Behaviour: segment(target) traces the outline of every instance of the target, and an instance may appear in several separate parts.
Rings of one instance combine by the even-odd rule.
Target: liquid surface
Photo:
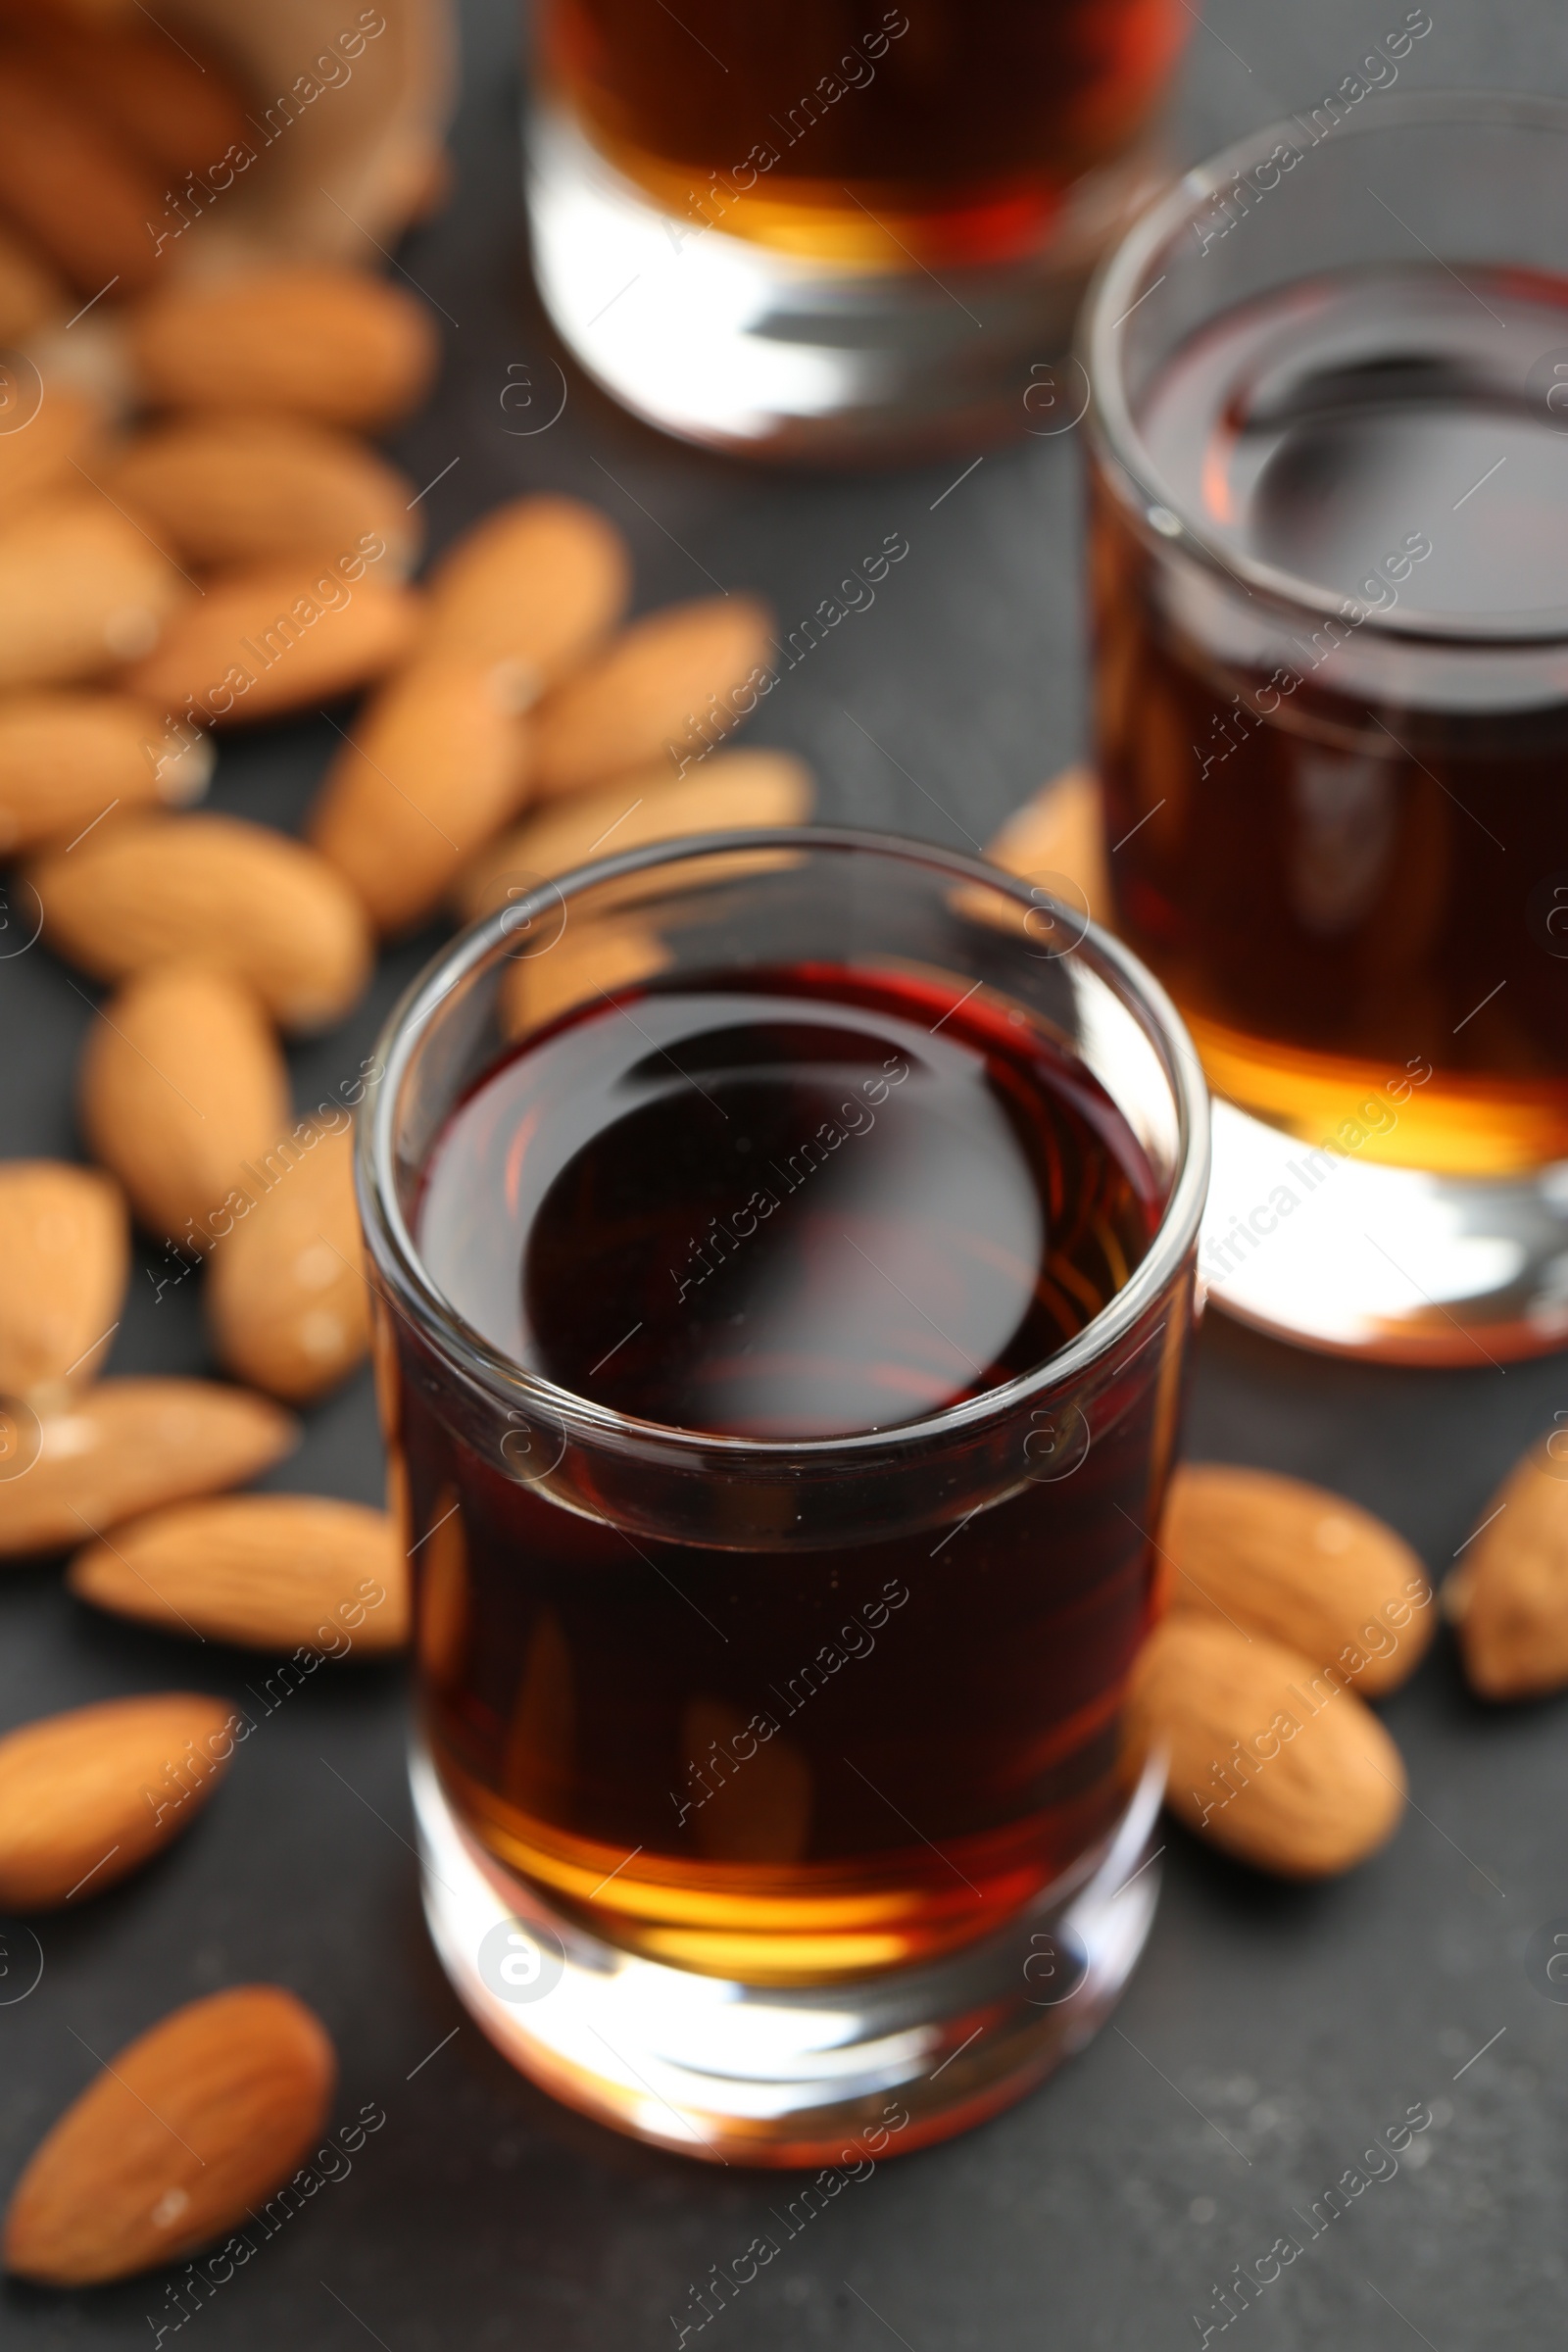
[[[1043,1363],[1121,1287],[1151,1238],[1152,1179],[1116,1111],[1089,1074],[1000,1014],[894,994],[846,975],[764,975],[751,991],[655,991],[572,1023],[495,1069],[454,1115],[429,1162],[418,1218],[419,1248],[434,1280],[462,1316],[506,1355],[573,1393],[644,1420],[736,1436],[818,1438],[880,1429],[933,1413]]]
[[[1347,600],[1337,620],[1281,624],[1260,662],[1256,606],[1240,587],[1185,600],[1104,490],[1096,494],[1099,760],[1106,790],[1119,928],[1178,998],[1217,1092],[1311,1145],[1461,1175],[1512,1177],[1568,1154],[1568,849],[1562,783],[1568,768],[1568,662],[1546,618],[1568,610],[1568,283],[1425,265],[1312,281],[1238,310],[1195,337],[1151,389],[1140,421],[1161,475],[1211,542],[1263,561]],[[1413,655],[1366,622],[1372,612],[1464,617],[1472,645]],[[1486,645],[1535,628],[1537,646]]]
[[[1403,568],[1407,606],[1449,614],[1492,615],[1568,608],[1568,288],[1518,274],[1471,271],[1463,283],[1435,266],[1320,278],[1232,313],[1189,343],[1154,386],[1140,420],[1150,452],[1179,501],[1221,543],[1329,590],[1354,597],[1392,552],[1424,538],[1431,549]]]

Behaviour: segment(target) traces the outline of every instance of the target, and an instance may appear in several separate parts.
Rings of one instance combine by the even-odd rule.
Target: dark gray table
[[[1171,1832],[1157,1927],[1113,2031],[1026,2104],[957,2143],[882,2167],[832,2204],[694,2343],[1016,2352],[1195,2345],[1215,2282],[1289,2233],[1305,2248],[1224,2341],[1457,2352],[1562,2340],[1565,2009],[1538,1996],[1525,1971],[1530,1932],[1568,1907],[1568,1742],[1562,1704],[1484,1711],[1465,1696],[1446,1639],[1386,1713],[1409,1764],[1414,1802],[1392,1848],[1347,1882],[1302,1891],[1262,1883]],[[676,2342],[693,2284],[745,2249],[784,2183],[649,2152],[566,2115],[510,2072],[458,2008],[427,1947],[417,1908],[403,1768],[405,1688],[398,1668],[351,1668],[317,1678],[259,1727],[208,1815],[153,1869],[72,1917],[39,1922],[46,1968],[36,1992],[0,2011],[0,2188],[104,2055],[179,2001],[253,1977],[291,1984],[327,2020],[342,2056],[341,2116],[378,2100],[389,2120],[354,2164],[197,2314],[181,2340],[247,2352],[288,2344],[412,2352],[632,2352]],[[787,676],[756,734],[805,753],[823,777],[825,811],[953,842],[977,839],[1085,743],[1076,437],[995,454],[937,504],[964,462],[862,480],[781,478],[682,452],[623,418],[575,378],[558,425],[518,439],[499,399],[514,362],[541,370],[551,352],[520,256],[513,12],[471,8],[455,202],[401,257],[451,318],[442,389],[397,453],[422,484],[461,457],[427,500],[438,543],[501,496],[554,486],[602,502],[633,540],[644,606],[730,585],[760,589],[790,624],[892,528],[912,550],[876,600]],[[1202,1338],[1194,1450],[1321,1478],[1391,1518],[1441,1573],[1498,1475],[1568,1397],[1568,1362],[1435,1376],[1335,1366],[1267,1346],[1212,1318]],[[1404,9],[1220,0],[1189,50],[1176,136],[1189,157],[1331,89]],[[258,1662],[127,1630],[74,1605],[48,1570],[0,1583],[0,1726],[95,1697],[175,1685],[243,1696]],[[40,949],[0,964],[5,1153],[73,1152],[72,1073],[90,1005]],[[1430,0],[1436,26],[1406,64],[1407,81],[1568,90],[1568,22],[1544,0]],[[18,2347],[145,2345],[177,2317],[159,2276],[80,2296],[0,2287],[0,2340]],[[293,824],[333,743],[317,721],[224,744],[215,805]],[[382,1474],[368,1378],[312,1413],[303,1446],[272,1483],[378,1500]],[[113,1369],[196,1372],[205,1359],[192,1284],[156,1299],[140,1269]],[[295,1057],[301,1102],[352,1071],[429,940],[388,956],[353,1023]],[[1398,2167],[1312,2240],[1301,2218],[1382,2130],[1422,2101],[1435,2119]]]

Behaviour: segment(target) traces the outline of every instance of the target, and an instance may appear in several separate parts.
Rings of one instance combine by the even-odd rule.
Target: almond
[[[547,796],[602,782],[662,757],[696,759],[746,713],[739,706],[751,694],[748,710],[756,706],[752,674],[765,668],[772,619],[766,608],[756,599],[731,595],[665,608],[632,624],[586,669],[546,698],[537,711],[536,790]]]
[[[1307,1658],[1257,1634],[1250,1638],[1226,1625],[1180,1613],[1154,1631],[1134,1668],[1128,1698],[1127,1733],[1135,1754],[1168,1748],[1167,1804],[1180,1821],[1243,1860],[1286,1878],[1316,1878],[1351,1868],[1391,1838],[1404,1806],[1406,1786],[1402,1760],[1384,1727],[1332,1668],[1316,1672]]]
[[[0,1395],[42,1402],[71,1380],[85,1385],[102,1365],[119,1320],[126,1283],[128,1243],[124,1202],[118,1187],[100,1172],[60,1161],[19,1160],[0,1163],[0,1263],[6,1270],[0,1294]]]
[[[390,682],[360,715],[328,772],[308,823],[309,838],[357,893],[380,933],[394,936],[424,920],[441,905],[458,871],[515,810],[526,790],[529,768],[528,738],[516,715],[515,678],[505,665],[449,655],[422,661]]]
[[[26,21],[23,34],[31,55],[110,135],[119,138],[161,172],[201,174],[216,172],[232,141],[248,145],[244,111],[236,91],[210,53],[205,64],[188,46],[197,37],[186,21],[181,23],[179,42],[164,37],[155,24],[135,22],[96,24],[90,40],[42,13]],[[181,217],[165,198],[158,219],[177,234]]]
[[[1004,823],[986,849],[990,859],[1020,878],[1040,882],[1058,875],[1076,886],[1096,922],[1106,923],[1110,917],[1111,904],[1104,844],[1102,801],[1098,779],[1089,769],[1076,765],[1054,778]]]
[[[100,406],[81,392],[52,381],[30,420],[13,419],[7,406],[0,400],[0,511],[13,515],[24,501],[44,490],[60,487],[80,488],[82,476],[77,466],[94,466],[101,424]]]
[[[304,1033],[333,1024],[357,1002],[368,978],[374,950],[360,904],[326,860],[274,829],[229,816],[133,816],[34,863],[27,876],[41,903],[46,942],[57,952],[99,979],[119,980],[171,960],[203,962],[248,981],[275,1019],[286,1029]]]
[[[1558,1427],[1529,1451],[1492,1498],[1465,1564],[1447,1577],[1443,1590],[1444,1611],[1455,1625],[1466,1677],[1477,1693],[1491,1699],[1525,1698],[1554,1691],[1568,1685],[1568,1439]]]
[[[241,1180],[241,1162],[262,1159],[291,1124],[286,1070],[261,1004],[249,987],[221,972],[187,964],[155,970],[130,981],[101,1013],[88,1034],[80,1065],[79,1103],[82,1129],[93,1154],[122,1180],[136,1214],[149,1232],[196,1251],[211,1246],[210,1221]]]
[[[369,1343],[369,1307],[353,1173],[354,1137],[351,1127],[336,1133],[314,1127],[294,1134],[300,1152],[279,1181],[260,1199],[213,1252],[206,1287],[206,1305],[216,1352],[227,1371],[253,1386],[295,1402],[314,1398],[344,1378],[363,1359]]]
[[[63,286],[39,254],[6,225],[0,223],[0,345],[11,349],[23,342],[53,318],[64,316],[69,308]]]
[[[1334,1664],[1368,1697],[1380,1695],[1407,1679],[1436,1630],[1432,1589],[1418,1556],[1386,1523],[1334,1493],[1273,1473],[1210,1464],[1188,1464],[1175,1474],[1159,1539],[1172,1577],[1171,1605],[1273,1637],[1323,1666]]]
[[[717,754],[685,776],[673,781],[667,763],[623,777],[611,786],[551,805],[500,838],[462,876],[456,901],[466,919],[475,919],[503,904],[518,882],[557,877],[593,858],[610,858],[652,843],[705,831],[800,824],[809,814],[814,787],[809,769],[786,753],[759,751]]]
[[[95,1894],[129,1874],[189,1824],[215,1788],[233,1745],[227,1704],[211,1697],[176,1692],[101,1702],[33,1722],[0,1739],[0,1905],[16,1911],[57,1907],[79,1891]]]
[[[322,2128],[337,2072],[332,2045],[319,2021],[292,1993],[260,1984],[220,1992],[181,2007],[119,2052],[52,2128],[27,2164],[7,2212],[3,2249],[6,2266],[16,2275],[60,2287],[96,2283],[174,2261],[240,2222],[293,2172]]]
[[[67,683],[93,677],[121,662],[147,654],[173,611],[191,593],[172,564],[100,494],[85,488],[32,499],[0,529],[0,688]]]
[[[28,1468],[0,1482],[0,1555],[24,1555],[74,1544],[127,1516],[240,1483],[259,1474],[291,1449],[298,1433],[293,1418],[270,1401],[236,1389],[194,1380],[114,1379],[98,1383],[64,1410],[46,1414],[37,1425],[38,1452]]]
[[[522,663],[540,687],[551,684],[576,666],[619,619],[630,593],[630,560],[624,541],[611,521],[596,510],[568,497],[539,496],[518,499],[494,511],[453,544],[429,578],[431,650]]]
[[[410,515],[413,484],[354,437],[299,418],[236,414],[187,416],[147,432],[124,446],[100,476],[117,499],[130,506],[183,562],[203,566],[268,565],[302,554],[331,560],[371,534],[382,539],[391,570],[407,573],[419,553],[417,514]]]
[[[116,1528],[112,1540],[85,1546],[71,1562],[67,1583],[79,1599],[172,1633],[184,1632],[248,1647],[273,1650],[290,1647],[379,1653],[400,1647],[408,1641],[409,1572],[401,1541],[385,1512],[318,1496],[265,1494],[184,1503]]]
[[[425,306],[379,278],[346,268],[301,263],[215,280],[187,280],[158,293],[132,313],[128,324],[129,353],[149,402],[181,409],[274,410],[351,428],[378,429],[408,414],[418,404],[433,377],[438,354],[436,331]]]
[[[164,212],[163,188],[148,163],[72,102],[69,85],[10,48],[0,71],[0,205],[84,295],[99,295],[113,287],[122,297],[145,285],[156,264],[156,250],[146,225]]]
[[[498,995],[498,1012],[505,1036],[511,1041],[530,1033],[584,1002],[641,986],[671,961],[669,952],[653,927],[627,917],[579,917],[557,936],[545,939],[536,953],[519,952],[503,976]]]
[[[381,543],[373,540],[371,548],[346,551],[329,564],[292,564],[214,577],[203,598],[189,603],[166,631],[156,651],[128,674],[127,685],[165,709],[217,726],[252,722],[299,708],[313,707],[377,677],[406,655],[419,626],[420,601],[401,584],[372,577],[364,568]]]
[[[182,806],[202,796],[212,775],[213,758],[210,739],[192,728],[173,728],[156,707],[128,696],[55,690],[12,695],[0,701],[0,855],[30,850],[49,842],[73,840],[104,816],[161,804]]]

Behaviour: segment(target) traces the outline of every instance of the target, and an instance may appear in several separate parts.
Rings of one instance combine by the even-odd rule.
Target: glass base
[[[1199,1259],[1200,1275],[1211,1303],[1267,1334],[1325,1351],[1411,1364],[1472,1368],[1545,1353],[1568,1346],[1568,1162],[1554,1162],[1526,1177],[1500,1181],[1455,1178],[1319,1152],[1222,1101],[1213,1103],[1213,1164]]]
[[[826,464],[902,461],[951,447],[1070,430],[1087,407],[1088,383],[1076,362],[1051,367],[1065,350],[1079,300],[1099,254],[1166,176],[1143,148],[1080,181],[1067,199],[1049,249],[1005,265],[878,273],[801,259],[663,211],[594,150],[568,117],[546,107],[529,122],[528,196],[537,285],[557,330],[585,368],[620,404],[664,430],[697,443],[751,456]]]
[[[416,1745],[410,1763],[428,1924],[447,1976],[477,2022],[510,2061],[562,2101],[627,2134],[708,2161],[768,2167],[847,2166],[911,2149],[956,2132],[1014,2101],[1088,2041],[1118,1998],[1149,1934],[1159,1885],[1148,1842],[1163,1790],[1163,1768],[1151,1766],[1108,1845],[1088,1859],[1072,1887],[1055,1886],[990,1937],[940,1963],[818,1988],[766,1989],[651,1962],[608,1944],[553,1909],[471,1839],[447,1802],[426,1750]]]

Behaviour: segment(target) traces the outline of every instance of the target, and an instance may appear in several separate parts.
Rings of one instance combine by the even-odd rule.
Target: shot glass
[[[1123,1748],[1122,1692],[1158,1602],[1154,1532],[1180,1428],[1206,1165],[1206,1091],[1176,1014],[1128,952],[1030,883],[926,846],[859,834],[778,830],[665,843],[532,884],[439,956],[393,1013],[362,1132],[358,1180],[377,1294],[378,1382],[394,1493],[416,1573],[418,1713],[412,1766],[428,1925],[453,1985],[498,2047],[552,2093],[617,2129],[699,2157],[780,2167],[908,2148],[959,2129],[1019,2095],[1097,2029],[1144,1944],[1157,1890],[1147,1848],[1162,1769]]]
[[[623,405],[675,434],[745,454],[851,463],[1025,429],[1031,366],[1059,359],[1093,261],[1159,177],[1154,126],[1173,62],[1193,21],[1182,0],[931,0],[912,12],[868,0],[858,18],[801,4],[692,0],[678,11],[612,0],[546,0],[538,10],[535,98],[528,138],[528,204],[539,287],[560,333],[591,373]]]
[[[1216,1096],[1215,1169],[1200,1268],[1217,1302],[1265,1330],[1323,1349],[1471,1367],[1561,1347],[1568,1338],[1568,857],[1560,808],[1568,727],[1568,294],[1558,225],[1568,205],[1568,109],[1553,100],[1389,91],[1430,18],[1419,11],[1317,110],[1268,127],[1188,177],[1141,220],[1103,268],[1081,332],[1090,377],[1098,736],[1118,930],[1168,985],[1191,1027]]]

